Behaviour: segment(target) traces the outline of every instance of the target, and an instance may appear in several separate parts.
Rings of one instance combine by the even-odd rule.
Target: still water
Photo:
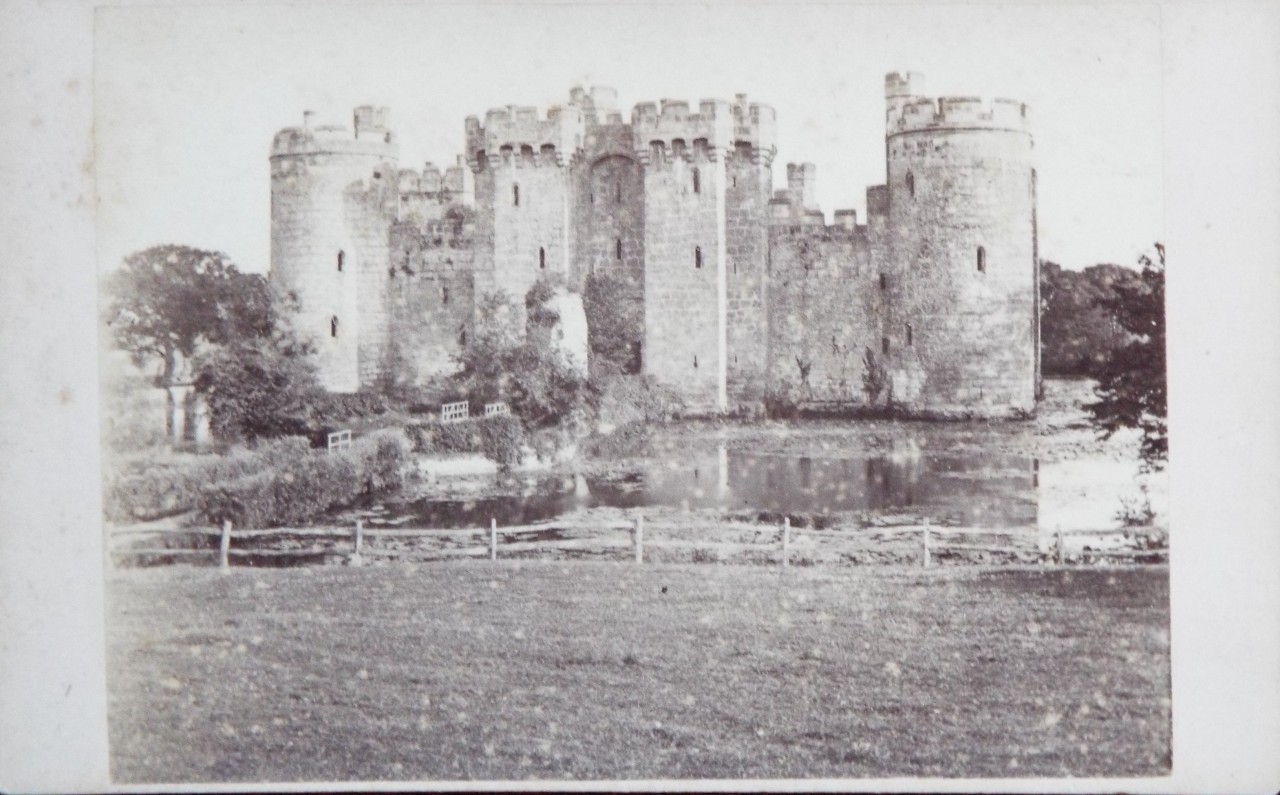
[[[806,515],[846,513],[923,515],[973,526],[996,527],[1035,526],[1036,518],[1037,463],[1029,457],[1003,454],[932,454],[911,445],[885,454],[840,457],[757,453],[720,448],[704,452],[690,451],[677,458],[652,462],[638,470],[613,479],[566,476],[527,481],[523,494],[467,500],[421,500],[397,506],[389,519],[417,527],[466,527],[487,525],[492,517],[502,526],[547,520],[581,508],[663,506],[720,509],[749,515],[764,512]]]

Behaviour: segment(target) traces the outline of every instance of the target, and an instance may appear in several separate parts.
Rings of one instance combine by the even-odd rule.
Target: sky
[[[269,264],[269,148],[278,129],[301,124],[303,110],[316,110],[320,122],[347,123],[356,104],[388,105],[404,168],[451,164],[462,151],[465,118],[498,106],[564,104],[572,85],[612,85],[625,117],[637,101],[747,97],[774,106],[779,117],[774,187],[784,187],[787,162],[815,162],[818,199],[830,222],[834,209],[854,208],[865,218],[864,188],[885,181],[883,75],[894,70],[922,72],[928,95],[1006,97],[1028,102],[1035,148],[1041,257],[1074,269],[1106,261],[1130,266],[1163,235],[1160,7],[1147,4],[755,4],[717,2],[697,5],[522,5],[487,3],[398,6],[330,5],[98,8],[95,17],[94,103],[98,268],[111,270],[130,252],[166,242],[223,251],[245,271],[265,272]]]

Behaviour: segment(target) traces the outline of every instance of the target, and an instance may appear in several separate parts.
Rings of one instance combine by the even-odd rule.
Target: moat
[[[814,424],[810,427],[723,425],[664,427],[628,453],[583,462],[572,471],[515,475],[490,479],[460,478],[426,489],[431,493],[397,502],[367,518],[369,526],[395,525],[434,528],[484,526],[493,518],[502,526],[536,522],[587,509],[652,507],[707,511],[753,519],[771,515],[792,515],[804,522],[910,514],[961,525],[993,527],[1031,527],[1037,523],[1037,462],[1024,443],[1034,444],[1033,430],[1026,423],[971,423],[932,427],[907,423]]]

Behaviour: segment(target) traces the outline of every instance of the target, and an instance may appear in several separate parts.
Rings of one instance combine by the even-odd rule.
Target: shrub
[[[123,522],[154,519],[190,510],[197,506],[203,485],[239,479],[305,456],[310,453],[308,441],[301,437],[285,437],[260,443],[254,448],[236,448],[223,455],[176,456],[158,462],[150,459],[131,468],[128,463],[107,478],[104,487],[104,514],[110,520]]]
[[[600,414],[601,419],[619,426],[635,422],[649,423],[666,421],[684,408],[683,401],[675,391],[655,381],[651,376],[617,375],[603,380]]]
[[[199,489],[198,510],[203,520],[215,523],[228,520],[243,528],[293,524],[306,521],[334,507],[349,505],[362,498],[370,498],[395,491],[402,487],[410,455],[410,442],[400,430],[383,430],[359,439],[348,449],[332,452],[304,450],[301,454],[279,458],[263,471],[207,483]]]
[[[485,457],[497,463],[505,470],[521,462],[521,448],[524,441],[524,431],[519,419],[510,415],[498,415],[478,420],[474,423],[480,439],[480,448]]]

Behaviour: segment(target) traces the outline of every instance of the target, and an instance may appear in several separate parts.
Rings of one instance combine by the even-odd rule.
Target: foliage
[[[593,371],[605,374],[637,374],[641,368],[636,353],[643,336],[643,304],[633,296],[634,289],[626,278],[615,273],[595,272],[587,276],[583,292],[584,311],[587,319]]]
[[[1141,280],[1139,273],[1133,269],[1109,264],[1091,266],[1081,271],[1067,270],[1052,262],[1044,262],[1040,269],[1042,370],[1047,375],[1097,377],[1110,354],[1126,342],[1128,335],[1106,308],[1104,304],[1119,295],[1118,291],[1136,286]]]
[[[525,297],[526,319],[529,326],[535,328],[547,328],[555,324],[559,317],[556,311],[546,306],[547,302],[554,297],[557,291],[565,287],[563,278],[557,274],[537,279],[527,292]]]
[[[519,463],[521,459],[521,450],[525,441],[525,433],[519,419],[511,415],[495,415],[462,422],[413,424],[406,427],[414,452],[427,454],[438,453],[479,453],[505,468]]]
[[[480,438],[480,451],[489,459],[498,463],[501,468],[507,469],[520,463],[525,435],[520,420],[510,415],[498,415],[474,421]]]
[[[153,519],[190,510],[196,506],[201,487],[210,483],[239,479],[309,454],[309,443],[304,437],[289,437],[270,441],[253,448],[236,448],[223,455],[178,456],[157,462],[148,459],[142,466],[134,468],[120,468],[107,477],[104,489],[104,514],[109,520],[124,522]]]
[[[600,376],[597,380],[601,391],[600,420],[618,426],[630,423],[655,423],[668,421],[684,408],[684,402],[677,392],[649,376],[633,375]]]
[[[1085,405],[1093,424],[1105,440],[1125,426],[1141,430],[1141,457],[1145,468],[1161,469],[1168,455],[1165,310],[1164,289],[1165,253],[1162,245],[1156,244],[1157,261],[1144,254],[1139,261],[1142,267],[1138,282],[1117,284],[1114,296],[1101,302],[1102,306],[1127,335],[1127,342],[1112,351],[1101,368],[1095,390],[1098,400]]]
[[[480,302],[473,341],[458,358],[460,368],[453,380],[473,404],[505,401],[529,430],[569,423],[578,423],[594,412],[598,404],[598,390],[546,345],[523,335],[503,292],[484,295]]]
[[[126,256],[123,267],[109,276],[106,287],[110,297],[106,320],[116,344],[131,355],[140,367],[153,357],[161,362],[160,385],[171,384],[181,357],[190,359],[200,343],[223,343],[229,340],[268,334],[274,322],[270,289],[264,276],[241,273],[224,254],[175,245],[160,245]]]
[[[272,466],[240,477],[206,483],[199,490],[197,509],[202,519],[215,524],[228,519],[239,527],[263,527],[293,524],[311,519],[330,509],[397,491],[402,487],[411,452],[409,442],[400,430],[382,430],[356,440],[350,448],[337,451],[312,451],[274,462]]]
[[[1123,527],[1149,527],[1155,522],[1156,514],[1151,502],[1149,488],[1144,481],[1139,487],[1140,495],[1132,497],[1120,497],[1121,507],[1114,516],[1115,520]]]
[[[314,366],[303,347],[294,343],[281,333],[270,337],[254,337],[238,339],[201,354],[196,363],[196,388],[207,400],[212,432],[218,439],[252,441],[259,438],[312,433],[317,425],[316,405],[326,405],[331,399],[323,394]]]

